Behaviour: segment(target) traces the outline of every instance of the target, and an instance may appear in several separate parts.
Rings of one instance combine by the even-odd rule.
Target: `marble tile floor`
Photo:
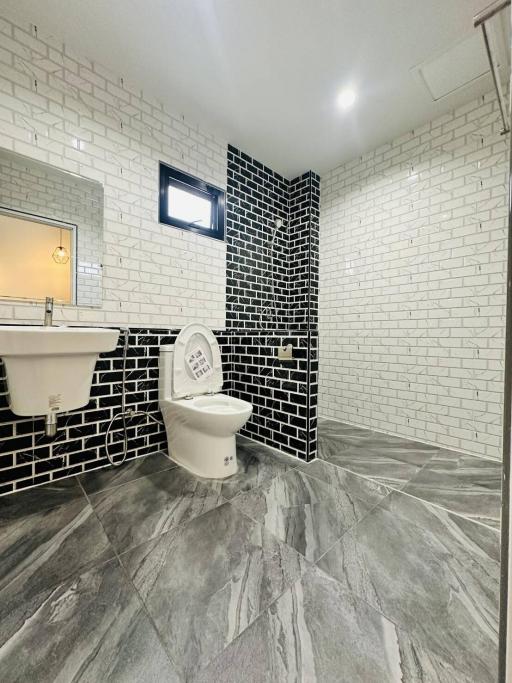
[[[320,459],[307,464],[240,437],[238,444],[239,473],[223,483],[196,479],[160,454],[0,499],[0,680],[5,683],[70,681],[248,683],[272,682],[379,683],[383,682],[482,683],[496,681],[499,560],[499,471],[495,463],[328,421],[320,424]]]
[[[393,489],[398,490],[496,529],[500,527],[501,485],[501,463],[495,460],[465,454],[353,426],[332,420],[320,419],[319,424],[319,459]]]

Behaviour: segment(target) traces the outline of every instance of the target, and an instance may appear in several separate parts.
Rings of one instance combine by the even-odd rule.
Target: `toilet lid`
[[[173,365],[173,398],[182,398],[186,396],[195,396],[213,392],[217,393],[221,390],[223,383],[223,378],[221,356],[219,346],[211,330],[207,327],[199,323],[192,323],[184,327],[179,334],[174,344]]]

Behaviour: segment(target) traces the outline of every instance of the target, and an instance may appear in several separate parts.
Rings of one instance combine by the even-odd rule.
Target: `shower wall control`
[[[285,346],[279,346],[278,349],[278,359],[283,360],[292,360],[293,358],[293,348],[292,344],[289,344]]]

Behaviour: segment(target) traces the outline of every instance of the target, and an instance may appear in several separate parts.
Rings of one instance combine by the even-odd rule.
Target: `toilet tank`
[[[159,401],[172,398],[172,377],[173,359],[174,345],[160,345],[159,366],[159,378],[158,393]]]

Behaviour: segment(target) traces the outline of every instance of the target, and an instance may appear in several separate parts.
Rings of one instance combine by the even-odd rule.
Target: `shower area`
[[[232,340],[229,364],[229,388],[231,395],[253,402],[253,414],[241,433],[256,440],[306,460],[314,459],[317,445],[316,432],[317,423],[316,402],[318,365],[317,350],[319,176],[310,171],[290,181],[231,145],[228,150],[228,182],[226,200],[227,266],[226,315],[227,332]]]

